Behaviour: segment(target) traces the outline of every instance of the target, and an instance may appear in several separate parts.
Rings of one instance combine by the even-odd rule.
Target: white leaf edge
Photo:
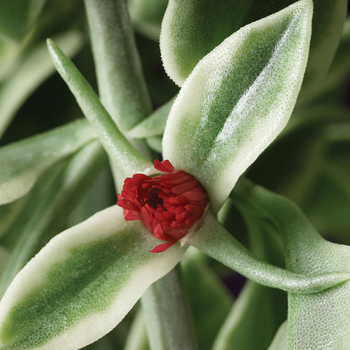
[[[114,301],[105,312],[92,315],[64,333],[56,336],[43,345],[30,349],[35,350],[43,349],[58,350],[72,350],[81,348],[97,340],[109,332],[121,321],[150,285],[170,271],[180,260],[187,248],[180,248],[178,243],[165,252],[158,254],[152,254],[155,258],[148,264],[141,267],[117,295]],[[69,255],[63,252],[78,246],[80,242],[89,243],[116,234],[116,224],[124,227],[130,224],[135,226],[135,222],[126,222],[123,217],[123,209],[115,205],[94,215],[84,222],[65,231],[54,238],[19,272],[6,292],[0,304],[0,327],[13,306],[31,291],[30,285],[34,287],[42,282],[51,265],[62,260]],[[158,241],[150,233],[141,232],[142,224],[136,223],[140,229],[140,235],[148,235],[144,238]],[[2,345],[0,341],[0,349]]]
[[[171,109],[164,132],[162,147],[163,151],[163,158],[170,160],[174,167],[188,172],[185,163],[182,161],[187,155],[175,156],[179,153],[174,135],[174,131],[181,118],[180,116],[185,114],[189,107],[191,110],[193,105],[198,107],[199,100],[197,94],[200,89],[195,82],[205,80],[205,76],[206,66],[211,63],[211,58],[221,52],[232,52],[223,48],[230,46],[235,47],[234,52],[239,51],[240,44],[242,45],[247,34],[251,31],[271,25],[271,21],[276,20],[283,17],[294,9],[301,6],[307,8],[304,22],[306,33],[304,40],[304,50],[298,62],[300,67],[298,79],[295,79],[293,94],[289,96],[284,102],[284,113],[274,125],[272,130],[266,127],[266,132],[261,132],[265,137],[255,142],[251,142],[251,147],[243,152],[221,175],[215,182],[218,184],[214,191],[207,190],[210,198],[213,209],[216,213],[227,198],[238,179],[285,127],[294,108],[301,86],[308,58],[310,40],[311,38],[311,23],[313,11],[313,2],[310,0],[301,0],[274,14],[243,27],[225,40],[203,58],[201,59],[183,85]],[[254,94],[256,87],[254,83],[238,102],[238,105],[242,103],[241,99],[248,99],[250,95]],[[201,181],[204,188],[206,185],[204,179],[200,179],[198,175],[191,173]],[[261,76],[256,79],[256,84],[260,84]],[[183,100],[190,101],[190,105],[183,103]],[[275,112],[276,107],[275,105],[271,113]],[[269,67],[264,68],[266,71]]]

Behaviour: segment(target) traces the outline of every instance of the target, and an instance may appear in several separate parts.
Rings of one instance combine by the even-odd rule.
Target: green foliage
[[[76,1],[6,0],[0,3],[0,291],[0,350],[40,349],[135,350],[268,350],[350,349],[350,260],[350,185],[350,134],[348,94],[350,24],[345,19],[347,0],[248,0],[80,0]],[[138,188],[141,199],[123,210],[115,203],[126,178],[138,173],[153,176],[160,173],[153,166],[153,159],[164,159],[198,179],[209,194],[210,205],[186,236],[162,253],[149,252],[164,241],[157,239],[165,223],[161,221],[153,233],[146,229],[148,215],[140,207],[164,205],[153,188]],[[188,209],[176,206],[176,220]],[[135,209],[141,210],[141,221],[132,216]],[[176,195],[176,186],[169,190]]]
[[[178,85],[182,85],[200,60],[232,34],[241,28],[255,21],[262,19],[279,11],[296,2],[295,0],[282,0],[278,1],[272,0],[263,1],[255,0],[244,1],[234,0],[221,0],[213,2],[209,0],[170,0],[164,17],[161,40],[162,56],[167,73]],[[346,14],[346,0],[315,0],[314,5],[313,25],[309,59],[304,83],[308,89],[313,88],[323,79],[329,68],[338,44]]]
[[[22,40],[27,33],[35,23],[46,1],[47,0],[14,0],[12,1],[2,1],[0,5],[0,35],[13,40],[18,41]]]
[[[13,283],[3,299],[6,308],[0,316],[3,327],[0,332],[1,348],[48,346],[52,349],[67,348],[79,348],[89,343],[109,331],[121,320],[147,288],[161,274],[165,274],[176,265],[184,251],[176,246],[161,255],[150,254],[149,252],[157,243],[156,238],[152,237],[140,223],[136,222],[126,227],[122,224],[124,219],[120,207],[114,206],[99,213],[83,223],[58,236],[42,250],[40,254],[27,265],[18,276],[17,285]],[[102,321],[98,327],[95,326],[98,319]],[[47,325],[51,325],[49,332],[45,331]],[[20,287],[27,284],[25,289]],[[117,220],[121,225],[116,225]]]
[[[308,1],[302,1],[272,16],[254,23],[233,34],[203,59],[195,68],[181,90],[170,113],[163,140],[163,152],[165,158],[171,160],[175,167],[181,168],[197,177],[205,187],[211,197],[211,201],[214,211],[218,210],[227,198],[238,178],[246,169],[280,132],[287,122],[299,91],[307,59],[312,15],[312,4]]]
[[[9,145],[0,149],[0,159],[2,166],[0,172],[0,203],[5,204],[11,202],[27,193],[33,186],[39,176],[47,169],[60,160],[70,155],[75,152],[81,147],[96,137],[95,134],[85,121],[78,121],[45,133]]]

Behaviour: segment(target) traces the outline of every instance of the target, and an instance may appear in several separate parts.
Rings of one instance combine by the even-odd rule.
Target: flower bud
[[[191,175],[181,170],[175,170],[171,163],[167,160],[161,162],[154,160],[154,168],[164,173],[153,177],[142,174],[136,174],[131,178],[127,178],[124,183],[122,191],[118,196],[118,200],[117,204],[125,210],[123,212],[125,220],[141,220],[147,229],[157,238],[166,242],[155,247],[151,252],[156,253],[163,252],[179,240],[183,238],[190,232],[191,228],[195,229],[200,221],[209,203],[208,195],[202,185]]]

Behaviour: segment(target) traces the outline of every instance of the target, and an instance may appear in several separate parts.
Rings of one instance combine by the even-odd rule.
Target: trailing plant
[[[346,0],[251,1],[225,0],[101,0],[67,1],[3,1],[0,5],[0,264],[0,349],[57,349],[196,350],[247,350],[350,349],[350,220],[350,118],[347,99],[350,64],[350,33]]]

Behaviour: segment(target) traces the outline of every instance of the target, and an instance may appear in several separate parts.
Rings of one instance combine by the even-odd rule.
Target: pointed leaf
[[[163,21],[160,42],[163,62],[166,72],[180,87],[201,59],[233,33],[242,27],[279,11],[296,2],[296,0],[251,0],[247,1],[233,0],[218,0],[214,2],[210,0],[170,0]],[[309,59],[306,71],[306,86],[309,90],[317,85],[324,77],[328,70],[337,47],[346,13],[347,0],[316,0],[314,4],[315,10],[312,22],[312,36]]]
[[[164,158],[170,160],[174,166],[192,174],[203,184],[209,194],[214,211],[217,211],[226,199],[238,178],[279,133],[287,123],[295,103],[300,87],[306,64],[311,29],[312,3],[308,0],[303,0],[276,14],[247,26],[235,33],[200,61],[180,91],[169,116],[163,139]]]
[[[38,45],[22,58],[22,61],[11,76],[1,85],[0,90],[0,138],[6,128],[21,106],[33,91],[46,79],[55,72],[55,69],[45,44]],[[83,43],[83,37],[78,31],[70,31],[55,37],[55,38],[66,54],[70,57],[74,56],[80,49]]]
[[[125,177],[131,176],[136,173],[145,171],[147,168],[152,167],[152,163],[140,154],[129,142],[120,131],[102,104],[90,85],[81,74],[75,66],[52,40],[48,39],[47,43],[52,59],[57,70],[66,83],[73,94],[86,117],[92,125],[106,151],[111,158],[114,164],[122,174]]]
[[[88,123],[84,120],[71,123],[48,132],[22,140],[0,148],[0,204],[6,204],[26,194],[33,186],[38,178],[44,171],[63,158],[75,152],[82,146],[97,137]]]
[[[115,327],[150,285],[165,274],[177,264],[185,250],[175,245],[162,254],[153,254],[148,252],[160,242],[145,229],[140,222],[125,222],[121,208],[113,206],[95,215],[83,223],[72,228],[55,237],[17,276],[5,294],[0,304],[0,348],[5,349],[24,348],[39,349],[45,347],[51,350],[71,350],[80,348],[96,340]]]

